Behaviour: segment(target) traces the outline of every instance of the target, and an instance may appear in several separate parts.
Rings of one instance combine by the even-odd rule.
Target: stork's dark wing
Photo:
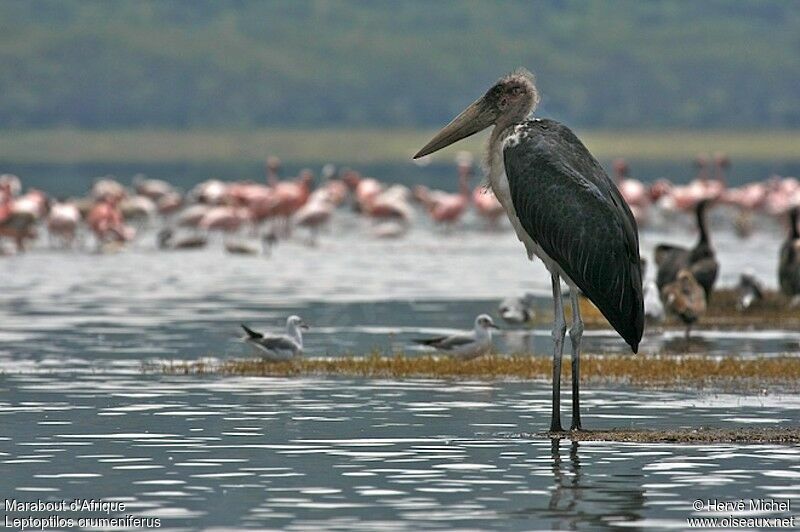
[[[504,150],[504,163],[517,216],[526,232],[598,308],[614,328],[636,352],[643,332],[644,316],[642,281],[637,228],[633,215],[614,184],[581,142],[568,128],[552,120],[531,120],[517,127],[518,140],[508,142]]]

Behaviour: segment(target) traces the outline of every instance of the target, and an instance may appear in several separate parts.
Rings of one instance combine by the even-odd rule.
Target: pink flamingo
[[[701,200],[716,200],[720,198],[724,189],[724,183],[721,187],[718,180],[709,178],[708,157],[703,154],[699,154],[695,159],[694,164],[697,169],[697,173],[695,177],[688,185],[678,186],[673,186],[669,193],[669,200],[659,203],[669,210],[692,211]]]
[[[650,185],[648,193],[649,197],[651,203],[657,203],[664,198],[669,197],[673,188],[673,184],[665,178],[658,179]]]
[[[505,213],[504,209],[489,186],[479,185],[473,189],[471,199],[477,213],[482,218],[486,221],[488,227],[493,228],[497,226],[499,218]],[[473,160],[472,154],[468,152],[460,152],[456,157],[456,161],[459,175],[459,179],[465,178],[468,181],[472,174]]]
[[[356,207],[360,213],[376,222],[391,220],[399,222],[403,227],[404,233],[406,224],[413,218],[412,209],[408,201],[410,191],[405,187],[397,185],[386,188],[374,178],[363,178],[357,171],[346,171],[342,181],[352,190],[355,197]]]
[[[157,211],[156,203],[148,196],[138,194],[126,197],[119,202],[119,208],[123,215],[123,218],[127,221],[137,220],[138,221],[146,221],[153,217]]]
[[[466,211],[469,204],[470,193],[469,184],[469,171],[460,166],[459,171],[459,192],[455,194],[446,193],[441,191],[430,191],[424,194],[424,189],[418,189],[422,193],[420,197],[427,209],[429,214],[433,221],[439,224],[444,224],[448,227],[452,227],[455,223],[459,221]]]
[[[173,214],[179,210],[183,204],[183,197],[171,184],[163,180],[149,179],[141,175],[136,175],[133,180],[134,188],[138,195],[148,198],[154,203],[156,212],[162,215],[169,215]]]
[[[742,238],[750,237],[754,229],[753,218],[753,213],[761,209],[767,198],[767,187],[762,183],[753,182],[745,184],[740,187],[727,189],[721,194],[721,202],[736,208],[738,212],[734,215],[733,226],[735,231],[738,236]]]
[[[784,216],[800,199],[800,181],[793,177],[782,178],[775,176],[770,179],[767,185],[768,191],[765,203],[765,211],[772,216]]]
[[[14,183],[10,180],[3,183],[1,193],[3,206],[0,210],[0,236],[11,237],[14,241],[18,252],[25,251],[25,241],[36,239],[36,223],[46,215],[49,206],[49,202],[45,194],[41,191],[34,189],[29,190],[26,194],[13,198],[14,191],[19,189],[14,187]]]
[[[696,164],[699,168],[697,177],[688,185],[697,197],[697,201],[708,200],[714,201],[720,199],[723,194],[726,187],[725,180],[725,170],[730,166],[730,162],[726,155],[722,153],[717,153],[714,157],[713,162],[714,166],[713,171],[713,176],[710,176],[708,167],[709,163],[707,156],[700,154],[696,159]]]
[[[235,205],[239,205],[247,207],[250,211],[252,219],[256,224],[274,216],[276,212],[277,197],[274,188],[269,186],[253,183],[234,183],[229,186],[228,191],[228,197],[232,200]]]
[[[22,189],[21,181],[18,176],[11,174],[2,174],[0,177],[0,192],[2,192],[10,197],[16,196],[20,194]]]
[[[326,164],[323,168],[321,174],[321,179],[322,183],[318,189],[314,191],[309,199],[311,202],[314,198],[314,194],[322,194],[334,206],[340,206],[345,200],[349,193],[349,188],[344,180],[336,178],[336,168],[331,164]]]
[[[280,170],[282,165],[281,161],[278,157],[274,156],[269,156],[266,163],[267,179],[268,185],[273,186],[277,185],[280,180]]]
[[[374,220],[393,220],[398,221],[404,224],[408,224],[413,218],[412,209],[409,203],[409,190],[405,187],[398,185],[394,185],[373,196],[364,207],[364,214]]]
[[[639,224],[645,224],[647,217],[650,203],[649,192],[647,188],[641,181],[628,177],[629,167],[626,161],[621,158],[617,158],[613,163],[616,184],[623,198],[629,206],[634,217]]]
[[[164,196],[175,193],[175,190],[171,184],[165,181],[156,179],[149,179],[140,174],[133,177],[133,185],[136,192],[140,195],[145,196],[156,202]]]
[[[226,232],[235,232],[246,222],[250,220],[250,214],[247,208],[230,206],[218,206],[212,208],[203,215],[199,222],[198,226],[202,229],[210,231],[215,230]]]
[[[399,221],[405,224],[409,223],[413,217],[411,207],[408,202],[400,197],[390,194],[381,194],[373,199],[370,203],[365,206],[364,214],[368,217],[376,221],[385,220],[394,220]]]
[[[125,225],[123,215],[119,208],[119,200],[116,194],[101,198],[92,208],[87,217],[87,222],[90,228],[93,232],[99,244],[107,242],[113,242],[122,243],[131,240],[135,235],[135,229]]]
[[[767,196],[767,188],[764,183],[756,182],[750,182],[739,187],[727,189],[722,196],[721,201],[726,204],[736,206],[743,210],[752,211],[760,210]]]
[[[727,186],[726,172],[730,167],[730,160],[726,154],[718,151],[714,156],[714,173],[713,178],[705,181],[705,199],[719,200],[723,196]]]
[[[5,183],[0,182],[0,224],[11,214],[11,210],[12,200],[13,196],[10,189],[10,185]]]
[[[496,197],[491,188],[479,185],[473,190],[472,197],[472,201],[477,213],[486,220],[489,227],[496,227],[499,220],[504,213],[504,209]]]
[[[0,236],[9,236],[16,237],[16,235],[10,233],[10,227],[6,227],[7,220],[11,217],[12,211],[12,200],[13,196],[10,181],[0,181]],[[17,243],[18,249],[20,248],[19,242]]]
[[[180,210],[183,205],[183,198],[181,194],[173,191],[165,194],[158,198],[156,205],[159,214],[166,216],[172,215]]]
[[[214,208],[213,206],[202,204],[195,204],[184,209],[177,215],[177,225],[181,227],[198,228],[201,221],[206,214]]]
[[[316,239],[320,230],[329,223],[335,207],[326,194],[316,194],[316,190],[307,203],[297,210],[293,217],[293,222],[300,227],[306,228],[310,231],[309,244],[313,246],[316,244]]]
[[[51,237],[58,237],[64,245],[69,246],[74,242],[81,217],[78,207],[73,202],[58,202],[51,205],[47,220],[48,231]]]
[[[275,196],[274,207],[274,215],[282,220],[282,224],[283,234],[288,236],[290,232],[290,217],[307,202],[310,194],[310,186],[313,180],[313,173],[309,170],[303,170],[295,181],[288,181],[279,182],[273,186],[273,191]]]
[[[228,185],[220,180],[212,179],[203,182],[194,187],[189,194],[190,198],[193,198],[200,203],[212,205],[222,205],[227,199]]]
[[[117,202],[122,200],[128,194],[124,186],[111,177],[105,177],[96,181],[91,190],[91,196],[96,200],[100,200],[104,198],[115,199]]]
[[[384,188],[380,182],[373,178],[364,178],[358,172],[353,170],[345,171],[343,181],[354,194],[356,206],[360,212],[365,212],[366,209],[383,190]]]

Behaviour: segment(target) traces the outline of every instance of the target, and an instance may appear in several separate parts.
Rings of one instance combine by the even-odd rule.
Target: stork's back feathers
[[[560,267],[561,273],[588,297],[636,353],[644,325],[643,291],[637,228],[633,215],[614,184],[580,140],[565,126],[552,120],[534,119],[516,126],[503,151],[505,168],[516,214],[525,230],[546,255]]]

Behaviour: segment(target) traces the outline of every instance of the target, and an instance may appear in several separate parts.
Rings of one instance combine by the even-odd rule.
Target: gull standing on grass
[[[247,335],[241,339],[259,350],[263,359],[270,361],[286,361],[303,354],[303,340],[301,330],[309,330],[308,326],[299,316],[293,315],[286,320],[286,334],[266,334],[255,331],[243,324],[240,325]]]
[[[521,297],[508,298],[502,301],[498,307],[498,312],[503,319],[508,323],[514,325],[522,325],[531,323],[536,315],[533,307],[535,302],[535,295],[531,293],[527,293]]]
[[[432,347],[439,351],[452,355],[465,360],[476,358],[490,351],[492,343],[492,329],[498,329],[491,317],[485,314],[481,314],[475,320],[473,331],[460,332],[452,335],[426,339],[418,339],[413,342]]]

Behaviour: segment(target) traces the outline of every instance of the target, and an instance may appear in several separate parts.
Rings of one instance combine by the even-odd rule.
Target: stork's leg
[[[572,360],[571,358],[572,378],[572,419],[571,430],[580,430],[581,426],[579,400],[580,365],[580,353],[582,334],[584,329],[584,325],[580,313],[580,304],[577,289],[572,288],[570,292],[571,303],[573,316],[570,331]]]
[[[560,420],[560,387],[561,365],[566,326],[560,284],[560,280],[558,274],[552,274],[552,287],[554,303],[554,326],[552,331],[552,335],[554,342],[553,367],[553,381],[552,390],[553,394],[552,403],[551,432],[563,432]]]

